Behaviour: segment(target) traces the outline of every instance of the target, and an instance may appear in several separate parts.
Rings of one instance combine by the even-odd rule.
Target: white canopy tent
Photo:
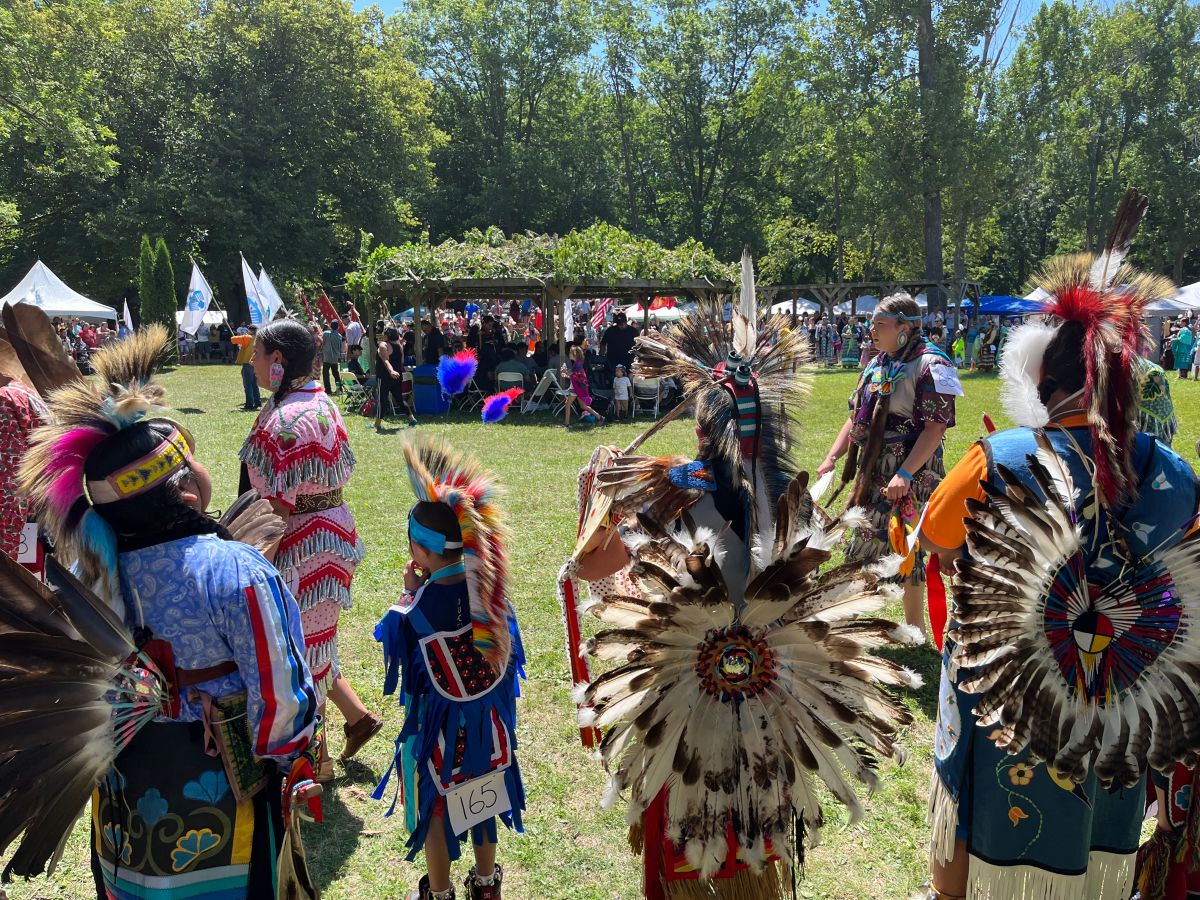
[[[92,321],[114,321],[120,318],[116,310],[96,302],[76,292],[59,279],[45,264],[38,260],[20,283],[0,300],[0,306],[15,303],[30,303],[39,307],[50,317],[76,317]]]
[[[206,329],[211,325],[219,325],[227,320],[227,313],[223,310],[218,310],[210,309],[204,312],[201,325]],[[182,326],[185,311],[177,310],[175,315],[177,326]]]
[[[795,311],[798,315],[806,313],[811,314],[820,312],[822,308],[819,304],[813,301],[805,299],[797,299],[795,302]],[[784,300],[773,304],[770,308],[771,314],[792,314],[793,310],[793,300]]]
[[[870,315],[878,303],[880,298],[869,294],[864,294],[857,297],[857,306],[856,315]],[[834,307],[834,314],[851,314],[851,301],[844,301]]]

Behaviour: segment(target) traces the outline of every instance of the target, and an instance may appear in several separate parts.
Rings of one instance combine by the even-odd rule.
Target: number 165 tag
[[[511,801],[508,794],[503,769],[464,783],[445,794],[445,802],[453,833],[457,835],[463,834],[476,825],[490,818],[511,810]]]

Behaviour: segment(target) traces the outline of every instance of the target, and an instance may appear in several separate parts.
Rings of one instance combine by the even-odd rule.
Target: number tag
[[[38,525],[34,523],[27,523],[22,527],[17,562],[24,565],[35,565],[38,561]]]
[[[445,794],[445,802],[453,833],[459,835],[492,817],[510,811],[512,807],[506,786],[504,770],[499,770],[464,783]]]

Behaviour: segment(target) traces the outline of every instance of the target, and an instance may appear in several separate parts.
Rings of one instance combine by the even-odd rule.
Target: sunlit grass
[[[528,678],[519,712],[519,755],[529,800],[524,837],[502,834],[500,858],[506,869],[506,896],[515,900],[542,898],[634,898],[640,895],[640,864],[627,850],[624,811],[601,812],[604,771],[580,746],[570,697],[560,611],[555,596],[555,574],[575,541],[575,476],[598,443],[627,444],[646,423],[567,431],[547,417],[514,417],[499,425],[483,427],[475,416],[422,422],[420,430],[443,434],[458,447],[479,457],[499,475],[509,494],[505,504],[514,535],[511,551],[514,596],[528,652]],[[905,766],[884,765],[880,790],[867,801],[867,815],[852,827],[831,803],[821,846],[810,854],[796,892],[803,898],[898,900],[909,897],[926,877],[924,820],[936,695],[936,660],[931,652],[909,652],[900,657],[926,676],[927,686],[907,699],[916,717],[902,741],[909,755]],[[359,464],[347,494],[368,552],[354,582],[355,607],[343,618],[341,648],[344,669],[369,707],[384,711],[392,736],[402,721],[394,700],[381,697],[381,656],[371,636],[373,626],[397,594],[404,557],[404,520],[412,497],[402,469],[401,428],[380,435],[366,430],[364,418],[352,417],[346,421]],[[403,862],[405,834],[401,817],[384,819],[385,806],[368,796],[391,756],[392,740],[380,735],[327,795],[327,823],[305,829],[309,856],[326,899],[394,900],[415,884],[424,868]],[[242,399],[240,377],[235,367],[182,368],[164,376],[170,399],[198,440],[200,458],[214,473],[218,508],[231,501],[237,485],[237,452],[254,416],[238,409]],[[797,455],[810,469],[820,461],[844,418],[854,375],[840,372],[818,373],[798,437]],[[80,824],[54,877],[6,888],[11,898],[92,897],[86,850],[86,825]],[[1003,428],[994,377],[967,375],[956,427],[947,436],[947,463],[957,460],[982,431],[981,414],[986,411]],[[1191,459],[1200,420],[1200,385],[1172,381],[1184,425],[1176,445]],[[648,452],[688,452],[695,448],[691,421],[671,424],[647,446]],[[340,721],[334,721],[335,749],[340,745]]]

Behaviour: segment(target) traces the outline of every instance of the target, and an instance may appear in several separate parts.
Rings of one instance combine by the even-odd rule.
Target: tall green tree
[[[148,235],[142,234],[137,266],[138,310],[138,322],[147,321],[147,311],[153,311],[156,304],[156,295],[157,283],[155,277],[155,268],[156,258],[154,248]]]
[[[174,334],[176,326],[175,315],[178,304],[176,293],[175,277],[170,253],[165,240],[161,237],[156,241],[153,282],[153,301],[150,310],[143,306],[142,313],[142,322],[158,322],[168,329],[168,334]]]

